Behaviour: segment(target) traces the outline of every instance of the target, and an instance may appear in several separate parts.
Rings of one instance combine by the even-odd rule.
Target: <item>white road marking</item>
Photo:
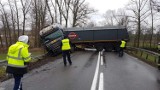
[[[101,71],[99,81],[99,86],[98,90],[104,90],[104,75]]]
[[[103,54],[103,49],[101,52],[101,57]]]
[[[92,82],[91,89],[89,90],[96,90],[97,81],[98,77],[99,68],[100,58],[100,52],[99,52],[97,64],[95,74]]]
[[[89,48],[85,48],[85,50],[92,51],[96,51],[96,49],[91,48],[93,49]]]
[[[103,67],[103,56],[101,56],[101,64]]]

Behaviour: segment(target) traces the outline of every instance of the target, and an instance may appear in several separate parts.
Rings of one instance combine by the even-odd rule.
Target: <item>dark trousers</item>
[[[120,47],[120,51],[122,51],[123,53],[124,49],[123,47],[122,47]]]
[[[123,56],[124,52],[124,48],[122,47],[120,47],[119,51],[119,55],[120,57]]]
[[[22,90],[22,86],[21,79],[23,76],[23,74],[13,74],[14,78],[14,86],[13,90]]]
[[[70,51],[68,50],[64,50],[66,51],[62,51],[63,59],[65,67],[67,64],[66,57],[68,61],[71,66],[72,62],[70,56]]]

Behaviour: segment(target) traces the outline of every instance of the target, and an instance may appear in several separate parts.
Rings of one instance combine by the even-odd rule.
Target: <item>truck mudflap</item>
[[[113,51],[117,52],[119,50],[119,46],[118,42],[114,42],[110,43],[111,42],[106,42],[104,43],[95,43],[94,46],[95,47],[97,51],[102,51],[104,48],[104,50],[109,52]]]

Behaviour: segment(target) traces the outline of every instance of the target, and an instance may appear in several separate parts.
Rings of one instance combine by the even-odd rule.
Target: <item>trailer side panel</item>
[[[93,36],[94,40],[95,41],[116,41],[117,39],[117,30],[115,29],[110,29],[108,30],[95,30],[94,33],[94,38]]]

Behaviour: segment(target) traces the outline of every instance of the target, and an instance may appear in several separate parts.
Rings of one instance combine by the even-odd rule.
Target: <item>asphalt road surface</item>
[[[155,68],[125,53],[126,54],[122,57],[118,57],[118,54],[117,54],[113,52],[105,52],[85,51],[78,51],[74,53],[73,53],[71,58],[73,63],[73,65],[67,65],[65,68],[63,64],[62,58],[56,60],[50,63],[44,65],[37,69],[34,69],[24,76],[22,81],[24,90],[160,90],[160,71],[159,71]],[[0,90],[12,90],[13,86],[13,79],[11,79],[1,83],[0,88]]]

